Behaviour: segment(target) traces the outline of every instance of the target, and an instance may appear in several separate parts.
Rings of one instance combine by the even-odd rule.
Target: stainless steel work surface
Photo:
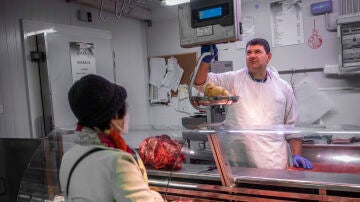
[[[360,176],[359,174],[327,173],[306,171],[298,171],[275,169],[260,169],[254,168],[232,167],[232,173],[236,183],[246,183],[281,186],[312,188],[323,188],[333,190],[351,191],[360,192]],[[206,171],[209,165],[202,165],[184,164],[181,170],[174,171],[171,175],[171,171],[150,169],[146,169],[150,179],[152,176],[165,177],[179,178],[191,180],[207,180],[220,181],[220,177],[218,173],[217,169]]]
[[[171,171],[165,170],[157,170],[149,168],[147,168],[147,173],[150,177],[153,176],[169,177],[171,175],[172,178],[195,179],[193,180],[207,180],[220,181],[220,178],[217,169],[212,169],[208,170],[208,169],[210,165],[205,165],[187,164],[183,164],[182,168],[180,170],[176,170],[171,173]]]
[[[327,173],[306,171],[298,171],[275,169],[262,169],[252,168],[232,167],[232,173],[236,183],[253,183],[274,185],[281,186],[288,186],[299,187],[299,184],[301,187],[316,188],[324,188],[328,189],[335,190],[351,191],[360,192],[360,175],[356,174],[331,173]]]

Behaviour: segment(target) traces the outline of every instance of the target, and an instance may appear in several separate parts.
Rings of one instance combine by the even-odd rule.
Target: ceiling
[[[161,3],[160,0],[142,0],[146,3],[144,5],[145,7],[151,9],[149,10],[156,8],[161,7]]]

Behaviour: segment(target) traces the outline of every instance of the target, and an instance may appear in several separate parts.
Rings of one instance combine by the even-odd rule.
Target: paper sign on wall
[[[167,72],[163,81],[162,80],[162,85],[163,85],[169,88],[175,92],[177,89],[180,83],[180,81],[184,71],[179,65],[176,58],[172,57],[168,59],[167,70]]]
[[[92,43],[74,42],[70,42],[70,54],[71,60],[72,74],[73,82],[77,81],[78,80],[82,77],[88,74],[95,74],[96,72],[96,68],[94,50],[94,44]]]
[[[166,62],[164,58],[150,58],[149,64],[150,62],[150,76],[149,83],[154,86],[160,88],[162,82],[166,73],[167,65],[166,67]]]
[[[302,14],[302,0],[295,0],[297,1],[289,0],[280,0],[270,3],[271,15],[271,23],[272,39],[272,43],[273,47],[283,46],[304,43],[303,17]]]

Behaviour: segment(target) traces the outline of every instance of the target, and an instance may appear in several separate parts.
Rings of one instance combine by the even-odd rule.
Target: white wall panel
[[[304,43],[278,47],[271,47],[273,55],[271,62],[278,70],[295,69],[301,69],[305,67],[309,68],[320,67],[330,64],[337,64],[337,57],[335,57],[337,53],[336,44],[337,41],[336,36],[336,32],[330,32],[326,30],[325,21],[325,15],[312,16],[310,12],[310,5],[318,0],[302,0],[302,6],[303,25],[304,33]],[[270,1],[265,1],[256,0],[250,1],[243,5],[243,9],[242,16],[254,16],[255,36],[258,37],[266,38],[272,46],[271,35],[272,37],[271,28],[271,18]],[[315,19],[316,29],[319,29],[319,34],[322,38],[323,42],[321,47],[317,49],[310,49],[307,42],[312,33]],[[244,55],[244,49],[234,51],[226,51],[225,54],[232,52],[231,57],[236,59],[236,63],[241,64],[240,68],[245,66]],[[337,4],[334,0],[334,13],[329,15],[331,19],[337,16],[336,11],[336,6]]]
[[[30,20],[35,20],[49,22],[64,24],[69,24],[70,22],[70,5],[64,0],[15,0],[15,3],[16,1],[18,6],[22,11],[22,18]]]
[[[116,76],[117,82],[123,85],[128,91],[128,98],[130,117],[132,125],[148,125],[148,119],[147,115],[148,107],[147,103],[148,96],[147,79],[148,75],[146,74],[147,64],[147,57],[145,37],[145,25],[140,26],[136,23],[128,22],[126,28],[121,30],[121,29],[114,31],[114,34],[123,37],[119,37],[113,41],[116,45],[114,48],[116,55]]]
[[[16,10],[12,11],[11,9],[16,8],[16,1],[3,1],[2,5],[4,10],[3,15],[2,22],[5,26],[4,35],[5,42],[1,44],[6,44],[6,46],[2,46],[6,51],[4,60],[3,71],[1,72],[4,76],[2,82],[4,85],[4,91],[3,95],[4,99],[4,105],[5,129],[6,137],[10,134],[14,137],[19,137],[29,131],[29,127],[28,114],[26,100],[25,81],[24,72],[22,66],[21,47],[19,31],[19,26],[18,17],[21,10]]]
[[[358,106],[360,102],[359,90],[335,90],[331,91],[326,92],[331,100],[335,103],[338,103],[333,107],[335,108],[323,117],[322,121],[331,125],[337,125],[335,126],[344,125],[355,125],[359,126],[360,124],[360,117],[359,108]]]
[[[1,61],[0,70],[0,102],[3,106],[3,112],[5,107],[6,109],[6,105],[4,105],[5,100],[4,95],[5,97],[5,90],[7,87],[5,78],[6,78],[7,69],[5,68],[7,65],[7,53],[6,48],[7,46],[6,39],[5,24],[1,22],[0,27],[0,44],[2,44],[0,47],[0,63]],[[4,112],[0,114],[0,137],[2,137],[2,135],[5,135],[6,127],[6,121],[5,117]],[[4,11],[4,0],[0,0],[0,11]],[[4,12],[0,12],[0,19],[3,19],[5,15]]]

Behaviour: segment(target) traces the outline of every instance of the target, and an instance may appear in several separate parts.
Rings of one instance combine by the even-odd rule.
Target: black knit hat
[[[83,77],[79,80],[75,82],[68,92],[68,97],[70,106],[74,114],[78,120],[81,125],[89,127],[99,126],[101,124],[112,119],[118,111],[126,107],[125,101],[127,94],[125,88],[119,85],[112,83],[100,76],[91,74]]]

